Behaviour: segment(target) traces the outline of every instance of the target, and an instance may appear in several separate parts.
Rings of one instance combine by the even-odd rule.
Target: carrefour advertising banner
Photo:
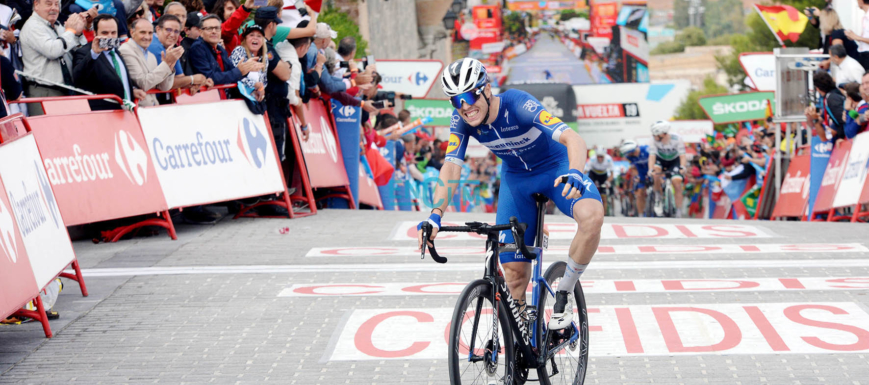
[[[5,187],[0,179],[0,294],[0,318],[4,318],[19,309],[35,295],[41,288],[37,286],[28,255],[26,251],[16,217],[11,210],[12,205],[5,192]]]
[[[422,98],[426,97],[433,86],[438,80],[443,68],[443,63],[439,60],[378,60],[376,64],[378,72],[382,77],[381,85],[384,91],[392,91],[404,94],[411,95],[415,98]]]
[[[833,205],[834,208],[849,207],[858,203],[867,175],[867,166],[869,166],[869,133],[865,132],[856,136],[852,144],[852,148],[848,158]]]
[[[0,177],[3,181],[4,191],[8,199],[10,212],[14,217],[21,235],[23,246],[15,242],[16,247],[4,246],[4,253],[7,259],[16,260],[21,249],[25,249],[31,263],[33,275],[39,288],[43,288],[75,259],[70,239],[49,180],[40,158],[40,154],[33,135],[27,135],[0,146]],[[15,235],[9,233],[13,227],[4,209],[4,214],[0,214],[0,230],[4,243]]]
[[[711,120],[716,124],[748,121],[765,119],[767,116],[768,105],[774,100],[774,92],[747,92],[745,93],[703,97],[699,99],[699,103]]]
[[[159,212],[168,209],[146,142],[133,113],[119,110],[80,115],[73,119],[63,115],[47,115],[27,119],[39,147],[48,178],[57,196],[57,202],[65,222],[69,226]]]
[[[439,126],[446,127],[450,126],[450,119],[454,110],[448,100],[432,99],[414,99],[404,101],[404,108],[408,110],[411,114],[411,120],[427,117],[432,117],[431,126]]]
[[[139,118],[155,170],[170,208],[191,206],[262,195],[284,191],[272,134],[262,115],[255,115],[250,112],[242,100],[200,104],[176,105],[139,109]]]

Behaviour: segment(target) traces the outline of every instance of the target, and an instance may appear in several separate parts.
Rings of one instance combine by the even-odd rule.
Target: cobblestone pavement
[[[443,266],[416,255],[407,229],[422,218],[420,213],[368,212],[325,210],[315,216],[293,220],[256,219],[226,220],[212,226],[180,226],[177,242],[163,235],[108,244],[74,243],[92,296],[83,299],[74,282],[68,282],[56,307],[62,319],[50,322],[56,337],[45,340],[38,324],[0,327],[0,383],[115,384],[123,383],[438,384],[447,383],[445,329],[461,287],[482,274],[482,241],[469,237],[439,238],[438,247],[451,261]],[[592,356],[586,384],[869,384],[869,300],[869,255],[866,243],[869,228],[864,224],[679,220],[608,218],[597,257],[582,279],[590,314]],[[564,260],[574,227],[563,216],[547,216],[551,238],[546,261]],[[494,215],[450,214],[449,221],[494,220]]]

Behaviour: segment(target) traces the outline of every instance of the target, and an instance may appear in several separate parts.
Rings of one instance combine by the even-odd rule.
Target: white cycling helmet
[[[441,81],[444,93],[451,98],[475,89],[479,89],[487,84],[487,72],[483,64],[478,60],[471,58],[464,58],[455,61],[445,68],[441,77]]]
[[[668,133],[670,129],[670,125],[669,122],[663,121],[658,121],[651,126],[651,131],[654,137],[655,136],[662,135]]]
[[[626,140],[620,147],[620,153],[623,155],[629,154],[633,152],[638,146],[638,144],[634,141],[630,140]]]

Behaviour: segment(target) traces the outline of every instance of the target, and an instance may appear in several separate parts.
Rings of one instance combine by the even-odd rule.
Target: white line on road
[[[414,271],[437,272],[483,271],[483,261],[476,263],[449,263],[442,265],[426,260],[426,263],[382,264],[331,264],[309,265],[266,265],[244,266],[197,266],[118,268],[82,269],[84,276],[93,277],[204,274],[258,274],[303,273],[366,272],[407,272]],[[681,261],[650,261],[592,262],[589,271],[600,270],[686,269],[714,269],[735,268],[742,269],[765,268],[832,268],[869,267],[869,259],[816,259],[810,260],[803,259],[799,260],[703,260]],[[545,268],[552,263],[544,263]]]

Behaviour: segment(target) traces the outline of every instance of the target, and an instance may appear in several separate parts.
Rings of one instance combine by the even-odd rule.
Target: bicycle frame
[[[570,339],[557,346],[552,352],[539,349],[540,344],[548,331],[542,336],[538,335],[538,322],[542,322],[543,318],[541,314],[528,326],[532,328],[528,342],[525,337],[527,330],[519,324],[520,315],[518,306],[509,291],[500,265],[498,233],[491,233],[487,235],[486,246],[487,254],[486,267],[483,279],[492,283],[493,294],[492,303],[496,304],[493,309],[494,335],[497,343],[497,329],[500,307],[510,310],[509,325],[514,335],[519,334],[516,339],[525,360],[526,368],[539,368],[566,344],[575,342],[580,335],[577,325],[572,322],[573,333]],[[538,227],[534,247],[530,250],[537,255],[533,262],[532,277],[532,299],[531,303],[537,310],[540,299],[537,288],[542,284],[552,296],[556,294],[546,281],[542,273],[543,239],[543,218],[545,211],[545,201],[537,201],[537,219]],[[477,316],[472,334],[469,349],[469,361],[473,356],[478,318]],[[479,314],[481,304],[478,304],[477,314]]]

